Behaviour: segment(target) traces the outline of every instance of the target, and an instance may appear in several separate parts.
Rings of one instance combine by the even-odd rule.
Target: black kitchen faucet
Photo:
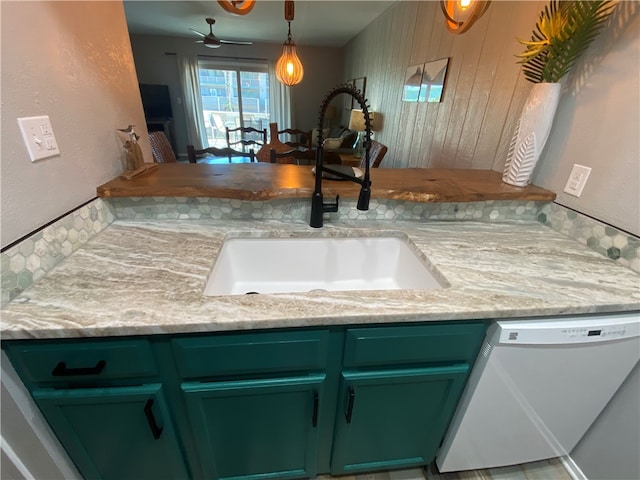
[[[368,210],[371,192],[370,170],[371,122],[366,100],[360,91],[350,84],[343,84],[336,87],[325,96],[320,108],[318,128],[318,142],[316,156],[315,179],[315,186],[312,198],[310,222],[310,227],[319,228],[323,226],[323,213],[328,212],[338,212],[339,195],[336,198],[335,203],[324,203],[322,191],[322,178],[324,172],[360,184],[361,188],[357,204],[357,209],[363,211]],[[365,155],[365,173],[362,179],[323,165],[324,153],[323,144],[323,131],[324,119],[328,106],[333,98],[342,93],[348,94],[355,98],[362,109],[365,122],[365,137],[364,141]]]

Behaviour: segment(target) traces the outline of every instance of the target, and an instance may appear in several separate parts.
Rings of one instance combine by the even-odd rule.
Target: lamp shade
[[[289,37],[283,45],[282,53],[276,64],[276,75],[279,81],[286,85],[291,86],[299,83],[303,79],[304,73],[303,65],[297,55],[295,43]]]
[[[363,112],[361,109],[352,109],[351,111],[349,123],[349,130],[358,131],[365,131],[365,120]],[[377,116],[376,112],[369,111],[369,115],[371,124],[371,130],[376,131],[378,127],[377,122]]]

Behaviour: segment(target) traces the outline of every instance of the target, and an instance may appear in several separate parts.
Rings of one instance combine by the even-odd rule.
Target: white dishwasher
[[[495,322],[489,329],[484,343],[436,460],[440,472],[447,472],[512,465],[556,457],[570,453],[640,359],[640,312],[622,314],[563,317],[556,319],[530,319]]]

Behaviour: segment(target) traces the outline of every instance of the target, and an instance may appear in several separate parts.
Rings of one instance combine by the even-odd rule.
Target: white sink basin
[[[230,295],[252,293],[270,293],[307,292],[315,290],[339,291],[358,290],[437,289],[447,285],[445,280],[439,281],[429,268],[425,260],[417,255],[407,239],[395,236],[384,237],[332,238],[307,237],[301,238],[232,238],[225,240],[205,287],[204,295]]]

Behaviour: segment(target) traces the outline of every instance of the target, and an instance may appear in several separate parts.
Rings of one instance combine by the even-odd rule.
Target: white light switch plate
[[[38,116],[36,117],[30,117],[18,118],[18,123],[26,146],[32,162],[61,154],[48,116]]]
[[[577,197],[580,197],[589,176],[591,172],[591,168],[583,166],[578,164],[574,164],[573,168],[570,174],[564,189],[564,192]]]

